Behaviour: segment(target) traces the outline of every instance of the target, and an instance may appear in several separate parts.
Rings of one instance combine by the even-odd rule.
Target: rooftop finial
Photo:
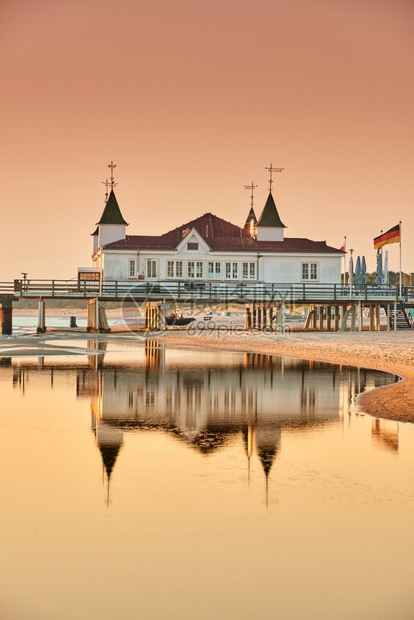
[[[250,200],[251,198],[251,203],[250,205],[252,209],[254,206],[254,189],[258,187],[256,184],[255,186],[253,180],[250,186],[244,186],[244,189],[250,189],[251,191]]]
[[[105,196],[105,204],[106,204],[108,200],[109,194],[108,190],[110,183],[107,177],[106,180],[101,184],[104,184],[106,189]]]
[[[269,167],[265,167],[265,169],[269,171],[269,191],[272,192],[273,181],[272,177],[272,173],[275,172],[281,172],[285,169],[283,168],[274,168],[271,163]]]
[[[111,169],[111,174],[110,179],[111,191],[117,184],[116,182],[115,184],[113,173],[115,166],[116,168],[116,163],[115,165],[111,159],[111,163],[107,166]]]

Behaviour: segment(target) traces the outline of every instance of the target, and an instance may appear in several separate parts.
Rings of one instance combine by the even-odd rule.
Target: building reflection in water
[[[282,429],[287,428],[320,425],[337,421],[350,410],[359,392],[390,381],[390,377],[384,374],[310,361],[282,358],[269,355],[245,353],[240,363],[211,366],[211,360],[204,364],[202,354],[193,365],[169,365],[166,360],[166,349],[156,341],[148,341],[145,348],[145,365],[132,368],[101,364],[94,372],[79,369],[77,376],[77,396],[87,393],[91,396],[92,424],[109,481],[116,458],[123,443],[123,432],[157,429],[167,432],[202,454],[208,455],[222,448],[235,434],[242,433],[247,457],[247,476],[250,483],[250,465],[252,456],[255,452],[261,463],[265,477],[267,497],[269,475],[281,446]]]
[[[108,341],[104,340],[90,340],[87,344],[87,364],[72,364],[69,371],[76,374],[76,395],[80,398],[89,398],[91,403],[91,424],[101,456],[106,480],[108,501],[111,475],[124,442],[124,433],[156,429],[167,433],[204,455],[209,455],[220,449],[237,434],[242,435],[247,458],[247,477],[249,484],[251,459],[255,453],[261,462],[266,483],[266,501],[269,475],[282,445],[282,433],[284,429],[322,425],[337,422],[350,412],[359,392],[394,381],[394,377],[373,371],[296,359],[249,353],[224,361],[219,356],[213,366],[210,353],[205,359],[202,352],[189,362],[181,363],[176,353],[173,363],[168,360],[168,351],[156,340],[146,341],[144,362],[129,365],[123,362],[105,361]],[[42,358],[37,367],[19,363],[12,366],[13,385],[25,390],[29,371],[50,373],[50,384],[53,389],[54,366]],[[373,421],[372,436],[398,451],[398,437],[382,430],[379,421]]]

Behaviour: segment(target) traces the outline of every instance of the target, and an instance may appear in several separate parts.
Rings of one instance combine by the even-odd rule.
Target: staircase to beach
[[[388,314],[388,318],[389,324],[390,329],[394,329],[395,323],[396,320],[396,330],[405,329],[410,329],[414,327],[414,323],[413,318],[409,316],[410,309],[406,307],[404,303],[398,303],[396,307],[396,314],[393,307],[389,306]]]

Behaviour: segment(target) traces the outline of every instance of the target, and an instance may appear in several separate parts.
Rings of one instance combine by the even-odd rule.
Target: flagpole
[[[344,260],[343,269],[344,273],[343,274],[343,279],[342,277],[342,272],[341,275],[341,285],[345,286],[346,284],[346,241],[347,237],[345,235],[343,245],[344,249],[344,253],[343,260]]]
[[[401,248],[401,226],[402,222],[401,221],[399,222],[400,242],[399,256],[400,262],[399,281],[399,295],[401,299],[402,293],[402,260],[401,255],[402,257]]]
[[[346,254],[344,254],[344,287],[346,284]],[[347,239],[345,235],[345,237],[345,253],[346,251],[346,245]]]

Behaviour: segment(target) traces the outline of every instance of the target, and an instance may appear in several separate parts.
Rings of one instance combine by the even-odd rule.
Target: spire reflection
[[[361,392],[393,381],[393,376],[368,370],[254,353],[226,354],[167,349],[158,341],[148,340],[143,348],[132,342],[110,341],[104,338],[87,340],[84,356],[72,359],[49,356],[27,359],[1,360],[0,380],[10,377],[14,388],[26,395],[30,391],[32,375],[51,377],[44,385],[55,391],[64,382],[65,388],[75,377],[77,398],[90,400],[91,428],[100,457],[106,486],[106,500],[109,505],[111,481],[122,450],[127,450],[128,434],[154,430],[164,434],[208,459],[229,445],[239,444],[246,454],[246,476],[249,487],[259,471],[266,486],[266,505],[269,501],[269,481],[276,471],[275,465],[281,453],[284,434],[298,428],[311,428],[338,423],[353,412],[357,395]],[[372,439],[398,453],[398,435],[378,420],[372,426]]]

